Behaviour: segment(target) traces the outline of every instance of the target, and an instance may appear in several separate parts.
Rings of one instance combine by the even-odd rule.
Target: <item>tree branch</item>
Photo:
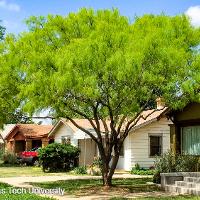
[[[94,121],[95,119],[96,126],[96,130],[95,130],[97,133],[99,139],[102,143],[101,129],[98,116],[98,109],[99,103],[97,102],[96,106],[93,107]]]
[[[137,114],[134,118],[127,123],[124,133],[121,138],[122,141],[124,141],[124,140],[132,128],[137,124],[140,119],[142,119],[146,120],[149,116],[153,114],[154,112],[163,110],[164,108],[160,109],[155,109],[144,117],[145,116],[141,115],[141,112]]]
[[[99,143],[96,137],[91,133],[90,132],[79,125],[71,118],[67,116],[65,116],[66,118],[67,119],[71,121],[73,125],[77,127],[77,128],[81,130],[87,134],[98,144]]]

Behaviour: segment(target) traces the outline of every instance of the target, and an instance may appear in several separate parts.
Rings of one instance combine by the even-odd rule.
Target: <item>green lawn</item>
[[[102,187],[102,181],[100,180],[95,180],[89,179],[87,180],[70,180],[51,182],[35,183],[31,183],[32,185],[37,186],[43,188],[53,188],[60,187],[64,189],[65,189],[65,194],[75,195],[80,196],[84,195],[84,196],[88,195],[99,194],[105,190],[105,189],[106,188]],[[113,187],[109,188],[109,192],[115,192],[115,191],[119,192],[128,193],[143,192],[160,191],[160,188],[155,185],[150,185],[145,183],[153,180],[150,178],[138,178],[136,179],[113,179]]]
[[[0,178],[5,177],[10,177],[27,176],[49,176],[56,175],[60,176],[65,175],[70,175],[70,173],[44,173],[40,167],[28,166],[16,166],[4,165],[0,165]]]
[[[53,198],[43,197],[33,194],[32,194],[28,192],[25,194],[26,193],[20,194],[14,194],[14,190],[12,189],[18,189],[16,188],[15,188],[9,185],[4,183],[0,183],[0,200],[20,200],[18,199],[23,200],[56,200]]]
[[[163,192],[159,187],[155,185],[147,184],[147,182],[151,182],[153,180],[150,178],[136,178],[134,179],[113,179],[113,187],[107,189],[103,187],[102,186],[102,181],[100,180],[75,180],[61,181],[51,182],[35,183],[31,183],[32,185],[37,186],[43,188],[54,188],[59,187],[65,189],[65,195],[82,196],[98,195],[100,196],[107,193],[111,196],[117,196],[113,198],[110,198],[110,200],[127,200],[131,198],[123,198],[123,196],[128,195],[139,193],[144,193],[144,196],[145,196],[145,192]],[[158,197],[153,195],[151,196],[153,197],[139,197],[133,199],[136,200],[134,199],[143,200],[159,200],[157,199],[164,200],[185,200],[189,199],[194,200],[200,199],[200,197],[194,196],[178,196],[166,197],[162,195]]]

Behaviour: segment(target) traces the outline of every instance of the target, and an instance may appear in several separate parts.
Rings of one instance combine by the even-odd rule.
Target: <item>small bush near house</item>
[[[132,169],[131,172],[131,174],[142,175],[153,175],[157,172],[155,170],[143,169],[138,170]]]
[[[5,153],[5,151],[4,146],[0,145],[0,160],[3,160],[3,156]]]
[[[100,157],[94,157],[94,159],[92,165],[93,166],[97,167],[101,169],[102,167],[102,161]]]
[[[171,151],[169,151],[165,153],[162,156],[156,157],[155,162],[155,169],[160,172],[168,173],[171,172],[175,172],[176,166],[176,156],[178,156]]]
[[[152,170],[152,166],[150,169],[147,169],[141,168],[139,164],[137,163],[136,162],[135,167],[132,168],[130,172],[131,174],[142,175],[154,175],[156,171],[153,169]]]
[[[160,182],[160,173],[180,172],[194,172],[199,171],[199,157],[191,155],[184,155],[176,154],[170,151],[169,151],[165,153],[160,157],[156,157],[155,164],[155,168],[157,172],[154,176],[155,176],[154,178],[159,184]]]
[[[74,173],[77,174],[87,174],[87,168],[84,166],[80,166],[75,168],[74,169]]]
[[[135,169],[136,170],[140,170],[141,168],[139,164],[137,163],[136,162],[134,170]]]
[[[95,176],[98,176],[102,174],[102,161],[100,157],[94,157],[93,163],[89,166],[88,165],[87,174]]]
[[[70,144],[65,144],[53,143],[39,150],[39,161],[41,165],[44,172],[53,172],[64,171],[68,171],[75,167],[77,162],[80,151],[77,147],[75,147]]]
[[[160,172],[156,171],[153,177],[153,183],[160,184],[161,183],[161,179]]]
[[[2,157],[3,159],[4,164],[9,164],[13,165],[18,164],[17,156],[13,153],[9,152],[5,152],[7,153],[4,153]]]
[[[177,170],[175,171],[186,172],[192,172],[199,171],[199,157],[195,156],[187,155],[178,155],[177,157],[175,169]]]

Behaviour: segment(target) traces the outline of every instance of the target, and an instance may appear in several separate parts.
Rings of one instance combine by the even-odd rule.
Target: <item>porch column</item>
[[[47,146],[49,143],[49,139],[47,138],[43,138],[42,141],[42,148]]]
[[[8,152],[16,153],[15,152],[15,141],[13,140],[9,141],[6,142],[6,146],[5,150]]]
[[[30,151],[32,148],[32,140],[30,139],[26,139],[26,146],[25,147],[26,151]]]
[[[177,128],[175,124],[170,124],[170,148],[173,153],[177,153],[177,149],[178,151],[177,146]]]

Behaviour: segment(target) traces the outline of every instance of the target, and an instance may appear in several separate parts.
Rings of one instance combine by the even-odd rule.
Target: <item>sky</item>
[[[33,15],[36,16],[41,15],[45,16],[49,14],[67,15],[70,12],[77,12],[80,8],[84,7],[98,9],[107,9],[118,8],[121,14],[133,19],[135,15],[140,16],[144,14],[159,14],[163,12],[168,15],[176,15],[180,14],[185,13],[191,18],[192,22],[195,26],[200,26],[200,0],[0,0],[0,20],[2,20],[2,25],[6,27],[8,33],[12,33],[17,34],[21,32],[26,31],[25,19],[26,19]]]

